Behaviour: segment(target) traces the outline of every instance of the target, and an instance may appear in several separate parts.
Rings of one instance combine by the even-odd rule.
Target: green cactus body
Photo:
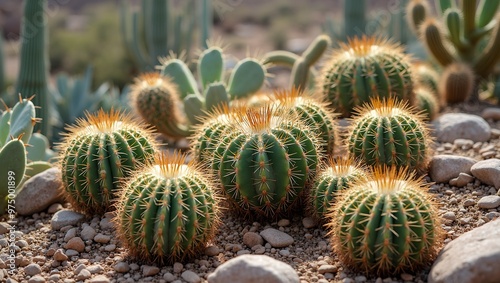
[[[32,97],[28,99],[23,99],[19,95],[19,100],[12,109],[7,107],[0,118],[0,148],[6,144],[13,137],[19,137],[24,143],[28,143],[32,135],[34,127],[38,120],[35,115],[35,105],[31,101]]]
[[[432,121],[436,117],[439,112],[439,103],[437,99],[433,93],[425,87],[417,87],[415,91],[416,99],[416,104],[415,106],[417,110],[422,111],[426,121]]]
[[[150,165],[131,176],[124,184],[124,189],[120,200],[117,204],[117,214],[114,220],[118,229],[118,234],[132,254],[143,259],[172,263],[186,259],[203,251],[207,244],[213,237],[219,222],[218,213],[218,198],[213,194],[214,186],[212,180],[205,176],[194,163],[185,164],[185,156],[176,153],[170,156],[165,154],[157,156],[155,164]]]
[[[373,38],[362,37],[350,40],[348,45],[342,44],[340,49],[335,51],[328,63],[324,65],[318,84],[325,98],[337,112],[341,113],[343,117],[350,117],[353,113],[355,107],[360,106],[374,97],[383,98],[393,97],[405,101],[413,102],[413,84],[409,58],[402,51],[401,47],[386,41]]]
[[[310,208],[312,213],[317,219],[322,220],[335,202],[336,196],[341,192],[349,188],[352,182],[366,177],[364,170],[359,165],[352,161],[347,159],[336,159],[330,158],[328,162],[320,169],[316,177],[310,193]]]
[[[327,108],[325,103],[294,88],[289,91],[279,91],[275,93],[276,103],[281,106],[288,109],[292,112],[298,115],[303,122],[317,133],[321,144],[321,149],[326,153],[333,153],[338,136],[337,131],[337,126],[335,120],[335,116]]]
[[[76,125],[68,128],[69,132],[59,148],[61,164],[62,177],[66,195],[76,209],[89,213],[98,213],[108,210],[112,201],[116,198],[119,182],[123,178],[129,176],[133,170],[137,170],[144,164],[153,161],[155,148],[154,140],[149,130],[134,122],[130,116],[123,115],[113,110],[108,114],[101,110],[95,115],[87,114],[86,119],[78,119]]]
[[[474,80],[474,75],[472,69],[468,65],[461,63],[453,63],[448,66],[444,71],[439,83],[438,88],[440,95],[446,103],[458,103],[466,101],[473,91],[475,81]]]
[[[27,154],[28,160],[33,161],[31,162],[38,161],[43,161],[47,162],[51,161],[56,157],[56,153],[50,149],[48,139],[40,133],[33,133],[29,141],[29,145],[27,148]]]
[[[14,139],[7,142],[0,150],[0,159],[1,163],[0,168],[0,216],[6,212],[8,205],[8,199],[15,197],[19,185],[23,180],[26,168],[26,155],[24,143],[19,139]]]
[[[353,120],[348,135],[348,149],[353,158],[360,159],[368,165],[373,166],[382,165],[408,167],[418,169],[423,169],[427,164],[430,149],[429,144],[431,141],[426,125],[422,122],[421,114],[414,114],[414,109],[401,102],[396,102],[393,100],[384,101],[376,99],[370,103],[359,109],[357,116]]]
[[[155,126],[158,131],[166,136],[176,138],[184,137],[188,135],[188,130],[185,126],[186,117],[183,116],[181,110],[182,105],[176,86],[166,77],[161,76],[157,73],[148,73],[139,77],[132,88],[131,97],[131,103],[134,110],[148,123]]]
[[[425,63],[419,63],[414,64],[415,81],[417,85],[423,86],[427,88],[438,98],[439,96],[438,87],[440,76],[433,67]]]
[[[376,274],[380,276],[388,276],[404,272],[414,272],[428,264],[433,260],[441,245],[443,232],[439,222],[436,209],[429,196],[423,189],[422,179],[413,180],[416,176],[397,171],[395,166],[390,169],[376,169],[372,177],[356,183],[348,190],[344,190],[329,214],[330,222],[328,226],[332,229],[329,233],[334,250],[344,263],[353,269]]]
[[[301,123],[298,117],[294,117],[286,111],[271,107],[265,107],[258,109],[251,109],[241,114],[240,121],[230,126],[224,135],[224,139],[220,141],[215,151],[212,163],[212,169],[220,179],[224,193],[237,212],[250,216],[254,212],[261,216],[275,218],[286,213],[296,204],[303,192],[310,177],[315,171],[319,159],[316,139],[314,133]]]

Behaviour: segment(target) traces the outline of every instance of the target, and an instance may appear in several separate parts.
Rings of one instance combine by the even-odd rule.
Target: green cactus
[[[251,108],[244,112],[240,112],[238,119],[227,128],[220,136],[222,137],[214,151],[212,163],[210,167],[220,180],[224,194],[235,211],[247,216],[260,216],[271,218],[282,216],[299,203],[310,177],[314,174],[320,156],[317,139],[313,131],[303,124],[297,116],[291,115],[288,111],[275,107],[269,106],[262,108]]]
[[[51,98],[48,88],[48,77],[49,73],[48,58],[48,52],[46,44],[46,35],[47,21],[46,16],[47,0],[33,0],[24,2],[24,14],[22,19],[20,66],[15,93],[25,96],[30,96],[34,95],[33,102],[38,108],[38,115],[41,119],[41,123],[34,131],[39,131],[50,139],[52,136],[52,131],[50,109]]]
[[[442,243],[443,234],[436,208],[432,201],[431,196],[427,193],[421,178],[415,180],[415,175],[403,171],[399,171],[394,168],[375,169],[373,176],[363,181],[357,182],[347,190],[342,193],[328,215],[331,240],[335,252],[343,262],[351,268],[363,272],[374,273],[378,276],[389,276],[404,272],[414,272],[430,263],[435,257]]]
[[[122,178],[130,175],[132,171],[141,168],[144,164],[153,160],[156,146],[149,130],[133,120],[131,116],[115,111],[107,113],[101,110],[95,115],[87,114],[85,119],[77,119],[76,125],[69,127],[68,132],[59,147],[62,178],[67,197],[75,209],[89,213],[98,213],[108,210],[112,201],[116,198],[119,182]]]
[[[10,141],[12,137],[19,137],[23,143],[27,144],[31,137],[35,124],[40,120],[35,115],[35,105],[30,101],[34,98],[22,99],[19,94],[19,102],[11,109],[4,105],[6,109],[0,117],[0,148]]]
[[[174,5],[171,1],[165,0],[143,0],[140,12],[135,12],[130,15],[128,8],[129,4],[122,0],[121,19],[122,32],[127,49],[141,71],[152,71],[159,62],[158,59],[166,56],[171,52],[178,54],[184,53],[189,55],[196,32],[196,17],[192,15],[194,9],[199,10],[200,14],[198,27],[200,30],[200,41],[196,45],[205,47],[211,32],[213,17],[212,13],[211,0],[204,0],[200,1],[192,0],[183,2],[180,9],[175,9]]]
[[[3,215],[8,209],[10,203],[9,200],[14,199],[18,188],[24,177],[26,166],[26,154],[24,144],[20,138],[8,141],[0,150],[0,159],[1,163],[0,168],[0,215]]]
[[[366,16],[366,1],[364,0],[353,1],[345,0],[344,3],[344,35],[346,39],[351,38],[355,36],[361,36],[366,34],[366,23],[367,25]]]
[[[430,65],[422,62],[418,62],[414,64],[415,82],[417,83],[415,84],[425,87],[433,93],[439,101],[439,95],[438,86],[440,78],[439,73]]]
[[[419,36],[438,63],[445,67],[451,64],[460,62],[469,65],[476,77],[474,90],[470,100],[478,100],[478,85],[481,80],[487,80],[500,58],[500,27],[498,23],[500,15],[497,11],[500,5],[500,1],[494,0],[481,0],[478,7],[478,0],[460,1],[461,5],[457,5],[456,0],[438,1],[437,5],[441,20],[439,21],[430,15],[430,10],[426,2],[419,0],[413,0],[408,6],[408,19]]]
[[[211,179],[205,175],[195,163],[186,164],[186,156],[178,153],[172,155],[162,154],[156,158],[156,162],[136,173],[126,181],[122,195],[117,203],[117,213],[114,220],[116,224],[119,236],[132,254],[142,259],[153,260],[171,263],[184,260],[197,255],[205,249],[207,243],[213,238],[219,222],[219,208],[217,196],[213,193],[215,188]]]
[[[320,35],[313,41],[309,47],[305,50],[301,56],[299,56],[292,52],[281,50],[268,52],[265,56],[264,63],[279,66],[285,66],[291,68],[292,72],[291,74],[290,89],[297,88],[303,90],[307,88],[312,89],[314,88],[315,82],[316,72],[313,65],[318,61],[331,44],[331,39],[326,35]]]
[[[440,103],[436,97],[427,87],[422,87],[420,86],[415,89],[416,104],[415,107],[417,111],[422,111],[423,117],[425,121],[432,121],[436,117],[439,112],[440,107]]]
[[[327,108],[327,104],[317,98],[295,89],[290,90],[278,91],[274,93],[275,103],[285,108],[298,115],[303,122],[317,133],[320,143],[320,147],[322,151],[329,154],[334,152],[335,146],[338,139],[337,127],[334,114]]]
[[[474,87],[474,74],[469,65],[458,62],[448,65],[445,69],[441,78],[439,82],[438,88],[441,98],[447,103],[458,103],[466,101],[468,97],[472,94]]]
[[[54,161],[56,154],[51,148],[50,150],[49,142],[46,137],[39,133],[34,133],[31,137],[28,142],[27,152],[27,156],[28,160],[32,161],[46,161],[44,162]]]
[[[414,108],[408,106],[403,102],[397,102],[392,99],[386,100],[375,99],[358,109],[358,115],[354,117],[348,133],[348,149],[353,158],[360,159],[368,165],[373,166],[383,165],[403,167],[409,167],[413,169],[424,169],[427,164],[430,153],[430,145],[431,139],[428,133],[429,131],[427,127],[424,123],[420,114],[416,114]]]
[[[329,158],[329,160],[319,169],[310,192],[309,201],[309,207],[312,214],[316,218],[321,221],[324,221],[327,213],[335,202],[335,199],[338,194],[344,190],[349,189],[352,183],[366,177],[366,174],[363,168],[355,162],[349,159]]]
[[[344,117],[350,117],[353,113],[355,107],[367,102],[373,97],[386,98],[393,97],[413,104],[413,86],[411,66],[408,56],[404,54],[401,47],[386,40],[365,37],[359,38],[355,37],[347,44],[341,44],[340,49],[336,50],[323,68],[322,73],[317,84],[322,93],[333,109]]]
[[[4,46],[3,31],[0,27],[0,97],[4,97],[2,96],[4,95],[6,90],[5,71],[5,66],[4,60],[5,62],[4,55]]]

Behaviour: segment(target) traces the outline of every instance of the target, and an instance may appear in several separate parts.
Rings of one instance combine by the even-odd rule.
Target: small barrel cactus
[[[213,237],[219,222],[219,216],[218,197],[213,193],[214,187],[212,180],[201,172],[195,162],[186,163],[186,156],[176,152],[170,155],[163,153],[158,155],[155,163],[142,169],[129,178],[124,184],[124,189],[117,206],[117,213],[114,220],[117,226],[118,234],[133,255],[142,259],[155,260],[171,263],[184,260],[203,251],[206,245]]]
[[[314,184],[311,189],[310,194],[310,208],[313,215],[319,220],[323,220],[327,212],[334,203],[336,196],[342,191],[348,189],[351,184],[356,181],[365,177],[366,175],[363,168],[355,162],[349,159],[329,158],[328,162],[321,168],[315,178]]]
[[[409,57],[405,55],[401,47],[386,40],[365,37],[359,38],[355,37],[349,41],[349,44],[341,44],[341,48],[335,51],[328,62],[324,66],[317,85],[326,99],[336,111],[344,117],[350,117],[354,112],[354,108],[361,105],[374,97],[383,98],[393,97],[413,104],[413,81]]]
[[[428,133],[429,130],[422,120],[422,115],[415,113],[414,108],[409,106],[403,102],[397,102],[392,99],[387,100],[373,99],[371,102],[358,109],[358,115],[354,117],[348,133],[348,149],[351,155],[356,159],[360,159],[370,166],[379,165],[393,165],[418,169],[423,169],[427,165],[431,139]]]
[[[422,62],[418,62],[414,64],[415,81],[418,85],[426,87],[434,94],[438,97],[438,87],[440,76],[438,72],[430,65]]]
[[[468,65],[461,63],[455,63],[448,66],[444,71],[439,83],[439,91],[440,95],[446,103],[458,103],[463,102],[468,99],[472,92],[473,92],[475,80],[474,75],[472,69]]]
[[[150,130],[144,127],[129,116],[113,110],[109,114],[100,109],[96,115],[86,114],[86,119],[78,119],[75,125],[68,128],[68,132],[59,146],[61,171],[66,195],[69,200],[77,210],[89,213],[99,213],[109,209],[112,201],[116,198],[119,182],[124,177],[128,177],[132,171],[139,169],[146,163],[153,161],[155,149],[154,139]]]
[[[423,112],[424,118],[425,120],[430,121],[434,119],[437,115],[439,111],[440,106],[438,100],[434,94],[426,87],[418,86],[415,91],[416,106],[415,104],[416,109]]]
[[[328,215],[331,240],[334,250],[344,263],[354,269],[383,276],[391,275],[402,272],[411,272],[429,263],[435,256],[442,243],[443,231],[441,227],[435,206],[423,187],[422,179],[415,179],[414,174],[409,174],[405,171],[398,171],[396,167],[389,168],[376,168],[371,177],[363,181],[357,182],[348,190],[343,191]]]
[[[275,92],[274,96],[275,98],[275,103],[297,114],[303,122],[317,133],[321,143],[321,148],[326,152],[331,154],[334,150],[335,144],[338,137],[337,130],[334,114],[326,107],[326,103],[294,88],[291,90],[281,91]]]
[[[240,113],[239,121],[231,125],[222,136],[224,137],[215,150],[211,168],[221,181],[224,193],[236,211],[248,216],[257,214],[264,217],[271,218],[282,216],[297,204],[310,178],[315,171],[318,161],[318,143],[315,133],[302,123],[299,118],[278,107],[269,106],[257,109],[249,109],[245,112]]]
[[[178,138],[184,137],[188,135],[188,129],[184,126],[186,118],[181,111],[182,105],[177,88],[168,77],[162,76],[158,73],[146,73],[137,78],[131,92],[131,104],[133,109],[137,113],[148,123],[152,125],[161,133],[169,137]]]

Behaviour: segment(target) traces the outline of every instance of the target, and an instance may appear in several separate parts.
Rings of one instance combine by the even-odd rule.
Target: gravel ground
[[[52,205],[49,211],[26,217],[17,217],[16,236],[17,255],[15,273],[7,282],[174,282],[205,282],[209,274],[222,263],[241,254],[265,254],[289,264],[297,271],[302,282],[426,282],[430,266],[417,273],[405,274],[392,278],[379,278],[353,272],[343,267],[332,250],[325,230],[298,213],[289,219],[283,219],[277,222],[251,222],[232,217],[227,210],[222,217],[222,224],[216,237],[204,253],[197,259],[183,264],[177,263],[171,266],[161,266],[128,258],[125,250],[118,241],[110,222],[111,213],[101,216],[88,217],[81,225],[63,227],[60,231],[53,231],[50,222],[53,212],[63,208],[70,208],[68,204]],[[453,187],[447,184],[432,184],[429,190],[438,205],[444,228],[447,232],[445,244],[462,234],[486,223],[499,215],[500,209],[481,209],[475,204],[482,196],[498,194],[496,188],[481,184],[478,180],[461,188]],[[487,142],[470,144],[435,143],[435,154],[452,154],[472,157],[478,160],[494,157],[500,158],[500,133]],[[244,243],[243,235],[249,232],[260,232],[269,227],[281,230],[293,237],[294,243],[284,248],[274,248],[268,243],[251,248]],[[6,261],[7,253],[7,234],[4,229],[0,236],[0,277],[2,282],[8,278]],[[445,111],[450,112],[465,111],[480,114],[481,106],[461,106]],[[492,128],[500,129],[500,123],[489,122]]]

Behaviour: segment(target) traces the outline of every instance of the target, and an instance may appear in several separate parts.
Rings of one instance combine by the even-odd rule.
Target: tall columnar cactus
[[[360,36],[366,34],[366,1],[364,0],[353,1],[345,0],[344,3],[344,34],[345,38],[350,38],[356,36]]]
[[[337,195],[343,191],[349,189],[352,183],[366,177],[366,173],[362,167],[351,159],[329,158],[329,160],[319,169],[310,192],[309,198],[310,200],[309,206],[312,213],[316,218],[322,221],[324,220],[327,213],[335,203]]]
[[[184,137],[188,135],[188,129],[185,127],[186,119],[182,112],[182,106],[176,86],[166,77],[161,76],[159,73],[146,73],[138,78],[132,88],[130,102],[134,111],[140,115],[147,123],[154,125],[159,132],[167,136],[176,138],[180,137]]]
[[[413,0],[408,6],[408,19],[416,32],[422,39],[428,50],[440,65],[446,67],[453,63],[461,62],[469,65],[476,77],[476,90],[473,94],[472,99],[478,99],[478,92],[477,85],[480,80],[488,79],[489,75],[493,72],[496,64],[500,59],[500,26],[498,22],[500,18],[498,11],[500,1],[481,0],[478,7],[478,0],[462,0],[458,6],[455,0],[437,1],[437,9],[441,19],[440,21],[430,15],[430,10],[426,1],[420,0]]]
[[[329,215],[330,221],[328,225],[331,229],[329,233],[334,250],[344,263],[354,269],[383,276],[391,275],[403,272],[412,272],[429,264],[434,258],[442,243],[443,230],[440,225],[437,210],[425,188],[422,179],[415,179],[414,174],[408,174],[404,171],[398,171],[394,167],[382,169],[377,168],[369,179],[355,183],[349,190],[345,190],[338,198]]]
[[[316,38],[306,50],[299,56],[292,52],[281,50],[268,52],[265,56],[264,62],[273,65],[290,67],[292,69],[290,85],[290,89],[297,88],[303,90],[307,88],[311,89],[314,88],[316,73],[314,65],[321,57],[331,44],[331,39],[326,35],[321,35]]]
[[[214,192],[215,188],[212,180],[204,174],[194,162],[186,164],[186,156],[176,153],[172,155],[162,154],[156,158],[156,162],[138,171],[125,182],[123,192],[117,205],[117,213],[114,220],[118,230],[118,234],[133,255],[144,259],[164,261],[170,263],[183,260],[198,254],[203,251],[209,241],[213,238],[219,222],[219,212],[218,199]]]
[[[143,127],[129,116],[113,110],[108,113],[100,110],[96,115],[87,114],[85,119],[77,119],[76,125],[70,126],[64,140],[59,146],[61,172],[66,195],[76,209],[89,213],[99,213],[109,209],[112,201],[116,198],[120,180],[129,176],[135,170],[142,168],[143,164],[150,162],[154,159],[155,143],[149,129]]]
[[[334,114],[327,108],[327,104],[319,99],[293,88],[292,90],[278,91],[274,93],[275,103],[283,107],[293,113],[298,115],[303,122],[318,134],[321,149],[328,154],[333,153],[338,138],[337,127]]]
[[[169,79],[177,87],[179,99],[183,104],[184,114],[187,118],[184,124],[170,125],[171,128],[182,127],[187,130],[183,136],[189,136],[191,127],[201,122],[201,118],[216,108],[225,105],[230,105],[231,101],[243,98],[246,98],[259,91],[265,82],[266,72],[266,67],[259,60],[252,58],[247,58],[240,60],[232,70],[226,82],[224,65],[225,67],[223,50],[220,47],[212,46],[202,52],[197,62],[197,74],[201,84],[199,87],[193,74],[185,63],[180,58],[169,57],[162,60],[161,74]],[[177,121],[169,120],[164,123],[176,123]]]
[[[349,117],[353,114],[354,108],[374,97],[385,98],[393,97],[405,101],[413,102],[413,86],[411,66],[408,56],[404,54],[401,47],[386,40],[365,37],[359,38],[355,37],[346,44],[341,44],[339,49],[335,50],[330,59],[324,66],[318,82],[318,86],[324,96],[334,109],[345,117]]]
[[[431,139],[429,135],[427,126],[422,122],[422,118],[420,114],[416,114],[414,108],[410,107],[404,102],[397,102],[391,99],[387,100],[375,99],[358,109],[358,114],[354,117],[348,133],[348,149],[351,155],[355,158],[360,159],[370,166],[386,165],[390,166],[407,167],[418,169],[423,169],[427,164],[429,155]]]
[[[415,89],[415,93],[416,101],[415,106],[416,110],[421,111],[423,116],[424,120],[428,121],[432,121],[436,117],[439,112],[440,108],[440,104],[434,93],[426,87],[419,86]]]
[[[141,12],[133,12],[130,19],[128,8],[129,4],[122,0],[121,18],[122,31],[125,43],[128,50],[134,60],[142,71],[152,71],[159,62],[158,58],[167,56],[172,51],[178,54],[184,52],[189,55],[197,28],[196,19],[201,19],[198,26],[201,37],[197,46],[205,46],[211,32],[213,19],[211,0],[204,0],[200,1],[192,0],[183,2],[181,9],[177,11],[171,1],[165,0],[142,0]],[[193,9],[201,11],[199,17],[192,16]]]
[[[457,103],[466,101],[468,97],[472,94],[474,86],[474,76],[473,72],[470,67],[466,64],[460,63],[454,63],[447,66],[443,73],[438,86],[439,93],[443,101],[447,103]]]
[[[35,131],[39,130],[50,139],[52,135],[50,108],[50,96],[48,88],[49,63],[46,42],[47,30],[46,8],[47,4],[47,0],[33,0],[24,2],[24,13],[22,21],[21,42],[20,67],[15,93],[25,96],[30,96],[35,95],[33,102],[38,107],[38,117],[42,119],[39,128],[35,128]]]
[[[288,212],[300,201],[310,177],[315,171],[319,158],[316,138],[314,132],[301,122],[299,118],[289,114],[289,112],[269,106],[264,108],[252,109],[240,113],[239,121],[231,125],[222,136],[224,137],[215,150],[211,168],[220,180],[224,194],[228,199],[230,204],[236,211],[249,216],[261,216],[269,218],[275,218],[283,215]]]

